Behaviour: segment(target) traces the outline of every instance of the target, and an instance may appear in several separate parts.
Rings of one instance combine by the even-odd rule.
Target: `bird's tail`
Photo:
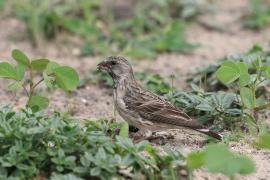
[[[208,129],[196,129],[196,131],[203,133],[210,136],[219,140],[222,140],[223,136],[215,132]]]

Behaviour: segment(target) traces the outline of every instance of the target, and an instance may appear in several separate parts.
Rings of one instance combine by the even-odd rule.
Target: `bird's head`
[[[123,77],[133,77],[133,73],[132,68],[128,61],[128,60],[123,57],[119,56],[111,56],[105,59],[105,60],[98,64],[98,69],[105,71],[107,71],[111,76],[114,80],[116,80]]]

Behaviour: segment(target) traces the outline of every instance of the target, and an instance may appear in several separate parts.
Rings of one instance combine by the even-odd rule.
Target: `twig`
[[[23,84],[22,86],[23,88],[28,97],[29,97],[29,93],[25,86]]]
[[[44,78],[43,78],[39,80],[36,84],[32,86],[33,89],[37,86],[43,81],[44,81]]]

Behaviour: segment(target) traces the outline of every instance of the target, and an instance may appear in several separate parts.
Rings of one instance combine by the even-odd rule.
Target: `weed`
[[[224,61],[222,65],[219,68],[216,73],[217,78],[224,84],[227,85],[231,84],[236,81],[238,81],[236,88],[240,91],[241,102],[244,108],[253,110],[253,115],[256,121],[258,118],[257,114],[259,110],[270,109],[270,104],[261,94],[258,98],[258,90],[261,85],[265,82],[269,82],[270,76],[270,67],[267,63],[263,63],[260,56],[255,56],[255,57],[248,58],[249,62],[237,62],[229,60]]]
[[[31,60],[27,57],[24,53],[17,49],[12,51],[12,56],[18,65],[14,66],[7,62],[0,62],[0,77],[10,79],[14,82],[8,85],[8,89],[12,91],[17,91],[20,89],[24,90],[28,97],[27,106],[31,108],[36,111],[44,109],[49,105],[49,98],[36,94],[36,89],[38,85],[43,82],[48,88],[58,87],[68,92],[75,89],[79,81],[78,73],[72,68],[67,66],[61,66],[57,63],[44,58]],[[38,76],[38,74],[42,74],[42,78],[38,81],[35,82],[35,80]]]
[[[13,178],[23,179],[42,178],[60,179],[64,178],[81,179],[97,178],[98,179],[121,178],[160,179],[176,179],[180,177],[180,169],[191,171],[202,166],[206,167],[212,172],[220,172],[228,176],[232,176],[237,173],[245,175],[254,171],[254,164],[246,157],[231,153],[224,145],[212,145],[208,147],[201,153],[194,152],[188,155],[187,161],[188,166],[186,166],[186,157],[179,151],[166,150],[162,153],[146,141],[143,141],[137,144],[133,144],[130,138],[126,138],[128,133],[126,124],[122,125],[105,121],[87,121],[85,124],[81,125],[71,117],[63,116],[58,111],[49,117],[41,112],[34,112],[30,109],[25,109],[19,112],[13,112],[7,107],[0,107],[0,168],[1,172],[0,176],[2,179]],[[121,127],[120,134],[111,136],[115,131],[115,127]],[[231,160],[240,166],[227,166],[227,163],[231,163]],[[224,157],[221,162],[220,157]]]
[[[234,154],[228,150],[226,146],[221,144],[216,144],[214,145],[208,145],[203,151],[195,152],[192,153],[188,155],[187,160],[187,165],[190,169],[194,169],[202,167],[205,167],[209,171],[213,173],[221,173],[231,178],[235,177],[235,175],[239,173],[239,174],[246,175],[251,173],[255,171],[255,164],[248,158],[242,155],[238,155]]]
[[[244,26],[249,28],[258,29],[262,28],[268,24],[269,24],[270,20],[270,7],[268,3],[263,0],[250,0],[250,14],[246,19],[244,23]]]
[[[185,22],[180,20],[189,19],[205,11],[211,4],[209,0],[200,0],[192,1],[188,0],[180,1],[175,0],[163,1],[139,1],[131,5],[131,10],[126,18],[117,15],[118,11],[116,11],[100,1],[83,1],[85,0],[71,1],[67,0],[63,1],[48,1],[50,0],[38,1],[27,0],[21,1],[17,0],[6,4],[12,7],[13,14],[26,23],[27,29],[32,40],[36,46],[40,46],[44,38],[53,38],[60,32],[67,31],[79,37],[84,41],[81,46],[81,55],[111,54],[120,52],[125,55],[131,56],[137,59],[146,58],[151,58],[155,57],[157,53],[168,52],[182,52],[187,53],[198,46],[187,42],[185,38]]]
[[[109,127],[107,123],[103,124],[104,121],[98,121],[86,123],[82,126],[71,119],[63,118],[60,113],[55,113],[53,116],[49,117],[41,113],[34,113],[29,109],[17,113],[13,112],[8,108],[0,108],[1,119],[0,129],[1,135],[0,140],[2,145],[0,149],[1,155],[0,161],[1,175],[2,178],[15,177],[22,179],[26,179],[39,176],[52,177],[63,175],[84,178],[97,177],[101,179],[107,179],[112,177],[119,178],[133,178],[137,176],[144,178],[152,178],[156,179],[164,177],[165,175],[169,178],[176,178],[178,171],[182,166],[180,162],[184,161],[183,156],[178,153],[162,155],[146,141],[143,141],[138,144],[133,144],[131,140],[121,136],[116,136],[115,140],[111,139],[107,134]],[[148,153],[148,156],[141,155],[142,152]],[[114,126],[110,124],[110,127]]]
[[[207,125],[211,125],[217,130],[226,129],[230,129],[234,127],[239,123],[241,114],[241,110],[239,104],[237,95],[233,93],[219,92],[205,92],[197,86],[193,85],[193,91],[188,93],[179,91],[174,91],[174,93],[169,93],[165,95],[165,98],[169,100],[178,107],[182,109],[192,117],[201,123]]]
[[[233,88],[237,87],[237,83],[232,83],[228,85],[225,85],[216,78],[216,73],[217,69],[221,66],[224,61],[227,60],[233,61],[237,63],[242,62],[246,64],[250,73],[255,73],[256,69],[252,64],[252,63],[255,59],[260,58],[262,63],[268,66],[270,65],[270,61],[269,56],[270,52],[269,49],[265,49],[258,45],[255,45],[245,53],[232,55],[221,59],[216,64],[212,64],[208,66],[204,67],[197,68],[193,73],[189,76],[193,78],[187,78],[187,82],[196,84],[200,86],[202,88],[208,91],[228,90],[228,88]],[[260,94],[265,94],[264,88],[260,88]]]

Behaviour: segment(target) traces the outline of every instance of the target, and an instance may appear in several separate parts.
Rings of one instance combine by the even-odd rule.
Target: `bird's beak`
[[[107,63],[105,62],[107,61],[103,61],[97,65],[98,70],[108,70],[108,68],[109,68]]]

